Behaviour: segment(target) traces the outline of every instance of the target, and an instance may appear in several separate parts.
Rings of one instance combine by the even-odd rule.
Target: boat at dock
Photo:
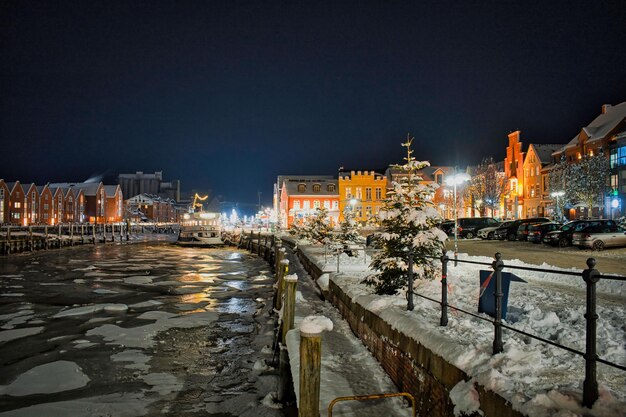
[[[189,213],[184,214],[181,224],[177,244],[181,246],[206,247],[222,246],[224,243],[222,237],[220,213],[203,211],[201,202],[207,197],[200,197],[196,194]],[[200,211],[195,211],[197,207]]]
[[[219,213],[203,212],[198,213],[186,213],[182,222],[177,242],[181,246],[189,246],[208,247],[225,245],[221,235],[220,218]]]

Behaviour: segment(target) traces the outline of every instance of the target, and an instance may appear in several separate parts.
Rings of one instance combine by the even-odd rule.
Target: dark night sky
[[[416,156],[437,165],[467,165],[489,155],[502,160],[509,132],[520,128],[524,143],[566,143],[599,113],[602,104],[626,101],[626,9],[622,2],[496,1],[371,2],[97,1],[49,1],[3,0],[0,4],[0,178],[35,182],[83,180],[92,174],[163,170],[166,179],[181,179],[184,189],[210,189],[231,201],[257,203],[257,190],[262,191],[262,204],[270,204],[273,183],[278,174],[336,174],[338,166],[377,168],[402,161],[401,141],[409,131],[416,137]]]

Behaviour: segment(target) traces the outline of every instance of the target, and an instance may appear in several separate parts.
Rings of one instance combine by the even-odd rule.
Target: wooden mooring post
[[[283,304],[282,300],[282,296],[284,289],[284,277],[287,275],[289,263],[288,259],[281,260],[279,268],[277,272],[277,280],[276,285],[277,287],[275,293],[274,306],[276,310],[281,310]]]
[[[319,413],[321,370],[321,338],[323,330],[332,330],[332,323],[328,318],[321,316],[309,316],[302,320],[300,327],[300,347],[299,398],[298,417],[320,417],[320,411]]]
[[[286,345],[286,338],[287,332],[294,328],[296,293],[297,284],[298,278],[296,274],[292,274],[284,277],[284,290],[283,294],[284,300],[283,321],[282,328],[282,343]]]

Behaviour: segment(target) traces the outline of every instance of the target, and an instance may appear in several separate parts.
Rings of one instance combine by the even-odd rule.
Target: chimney
[[[603,104],[602,107],[602,114],[605,114],[609,109],[610,108],[613,106],[609,104]]]

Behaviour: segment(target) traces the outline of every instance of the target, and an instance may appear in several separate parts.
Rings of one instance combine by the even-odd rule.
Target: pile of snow
[[[300,325],[300,333],[306,336],[309,335],[318,335],[325,331],[331,331],[333,328],[333,324],[331,320],[324,316],[315,315],[317,316],[308,316],[303,319]]]

